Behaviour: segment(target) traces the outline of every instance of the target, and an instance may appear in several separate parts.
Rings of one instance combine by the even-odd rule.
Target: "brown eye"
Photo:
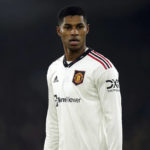
[[[77,29],[81,29],[85,27],[81,24],[77,26]]]
[[[67,25],[63,27],[68,30],[71,29],[71,26]]]

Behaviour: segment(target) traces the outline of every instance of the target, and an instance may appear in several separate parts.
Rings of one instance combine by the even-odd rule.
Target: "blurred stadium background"
[[[98,51],[110,59],[116,66],[120,74],[120,81],[122,97],[123,117],[123,131],[124,135],[123,144],[124,150],[150,150],[150,54],[150,0],[114,0],[116,1],[108,0],[91,0],[76,1],[54,0],[0,0],[0,150],[42,150],[45,136],[45,122],[48,102],[46,77],[47,69],[50,63],[63,54],[63,50],[61,42],[56,33],[55,28],[57,24],[56,16],[59,9],[67,5],[78,5],[84,8],[88,15],[88,21],[90,25],[90,32],[87,38],[87,45]]]

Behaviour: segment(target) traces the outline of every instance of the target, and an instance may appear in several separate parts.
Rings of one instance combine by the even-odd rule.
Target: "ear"
[[[58,36],[61,36],[61,31],[60,26],[56,26],[56,29]]]
[[[88,24],[87,24],[87,35],[89,32],[90,25]]]

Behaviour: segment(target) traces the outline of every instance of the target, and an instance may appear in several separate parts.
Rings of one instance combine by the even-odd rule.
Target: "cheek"
[[[63,32],[62,35],[63,38],[67,38],[69,35],[69,33],[67,32]]]
[[[85,27],[83,31],[85,35],[88,33],[87,27],[86,29]]]
[[[83,36],[86,36],[87,34],[87,28],[84,28],[81,32],[82,37]]]
[[[61,37],[62,41],[66,43],[68,42],[68,35],[67,34],[63,34]]]
[[[87,33],[86,32],[82,32],[81,35],[81,36],[83,39],[86,38]]]
[[[61,37],[62,39],[66,39],[68,35],[68,33],[63,29],[61,29]]]
[[[66,40],[68,39],[68,37],[65,33],[65,35],[63,35],[63,39]]]

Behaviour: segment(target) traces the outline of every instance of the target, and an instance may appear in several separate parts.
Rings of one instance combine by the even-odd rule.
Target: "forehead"
[[[85,24],[84,18],[85,17],[76,15],[74,16],[68,16],[64,17],[62,24],[72,24],[72,25],[81,23]]]

